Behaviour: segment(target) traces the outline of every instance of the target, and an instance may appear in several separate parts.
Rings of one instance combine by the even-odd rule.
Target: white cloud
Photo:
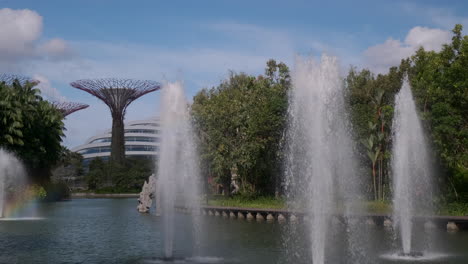
[[[67,101],[66,97],[62,96],[58,89],[54,88],[51,84],[49,80],[44,76],[39,74],[34,74],[33,77],[34,80],[38,80],[40,82],[37,86],[37,88],[41,90],[41,96],[46,98],[45,99],[52,101],[64,102]]]
[[[451,34],[449,31],[438,29],[433,29],[425,27],[421,27],[417,26],[417,27],[412,28],[408,34],[405,39],[405,43],[411,47],[423,47],[428,50],[440,51],[443,44],[449,43],[451,39]]]
[[[71,49],[65,40],[59,39],[54,39],[47,41],[43,44],[39,43],[42,36],[43,23],[42,18],[37,12],[28,9],[18,10],[8,8],[4,8],[0,10],[0,34],[1,38],[0,43],[0,71],[17,71],[22,68],[20,64],[24,62],[28,62],[35,60],[50,59],[48,58],[58,59],[71,54]]]
[[[42,32],[42,17],[37,13],[33,11],[25,9],[23,10],[13,10],[8,8],[0,9],[0,36],[2,36],[0,43],[0,55],[3,57],[23,56],[30,55],[33,53],[35,41],[39,38]]]
[[[389,67],[398,65],[402,59],[411,56],[418,48],[422,47],[427,50],[441,51],[442,45],[451,41],[451,32],[444,30],[417,26],[411,29],[405,38],[404,42],[390,38],[383,43],[372,46],[365,50],[363,54],[364,56],[365,64],[376,72],[382,73],[387,71]]]
[[[50,58],[57,59],[59,59],[72,55],[72,51],[69,45],[65,40],[58,38],[54,38],[40,45],[38,48],[39,53]]]

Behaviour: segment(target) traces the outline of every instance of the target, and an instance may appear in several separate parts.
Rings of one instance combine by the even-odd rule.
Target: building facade
[[[136,121],[132,121],[125,123],[124,129],[125,143],[125,153],[126,157],[152,158],[151,159],[157,158],[159,149],[160,133],[160,123],[158,118],[151,118],[151,119]],[[84,164],[87,165],[93,159],[98,157],[104,160],[108,160],[110,158],[111,150],[111,136],[112,138],[111,130],[108,130],[104,133],[96,135],[90,138],[83,144],[72,149],[72,151],[82,154]]]

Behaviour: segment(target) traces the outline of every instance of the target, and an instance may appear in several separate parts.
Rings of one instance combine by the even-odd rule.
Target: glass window
[[[151,137],[141,137],[133,136],[129,136],[124,138],[127,143],[128,141],[133,142],[159,142],[159,138]]]
[[[153,152],[158,150],[158,148],[157,146],[143,145],[126,145],[125,148],[126,151],[149,151]]]
[[[110,152],[111,150],[110,146],[103,146],[101,147],[95,147],[91,148],[83,149],[79,151],[78,152],[78,153],[83,154],[91,154],[95,153]]]
[[[129,137],[125,137],[125,141],[144,142],[159,142],[159,138],[151,137],[143,137],[131,136],[127,136]],[[108,138],[99,138],[92,141],[89,143],[102,143],[111,142],[111,138],[110,137]]]
[[[131,126],[152,126],[156,127],[160,125],[159,124],[151,123],[140,123],[136,124],[132,124]]]
[[[111,142],[111,138],[109,137],[107,138],[99,138],[92,141],[89,143],[98,143]]]
[[[159,134],[159,130],[147,129],[125,129],[125,133],[142,133],[155,134]]]

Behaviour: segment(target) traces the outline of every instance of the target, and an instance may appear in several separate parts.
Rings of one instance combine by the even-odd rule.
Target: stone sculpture
[[[141,213],[149,213],[149,211],[152,205],[152,201],[155,196],[156,188],[156,178],[154,174],[152,174],[149,178],[148,182],[145,181],[139,196],[137,210]]]

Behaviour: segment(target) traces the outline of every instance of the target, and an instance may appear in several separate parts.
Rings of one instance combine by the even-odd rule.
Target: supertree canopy
[[[133,101],[146,94],[160,89],[161,86],[158,82],[146,80],[118,79],[111,78],[105,78],[107,79],[79,80],[71,83],[71,86],[89,93],[102,100],[110,109],[112,117],[112,128],[111,151],[111,160],[121,164],[125,158],[124,125],[124,120],[126,109]]]
[[[4,73],[0,74],[0,83],[4,83],[8,85],[12,85],[16,79],[21,85],[23,85],[28,82],[35,85],[39,84],[39,81],[25,76],[18,75],[12,74],[7,74]]]
[[[64,117],[68,116],[70,114],[75,112],[86,108],[90,106],[89,105],[81,103],[73,102],[62,102],[54,101],[50,103],[62,113]]]

